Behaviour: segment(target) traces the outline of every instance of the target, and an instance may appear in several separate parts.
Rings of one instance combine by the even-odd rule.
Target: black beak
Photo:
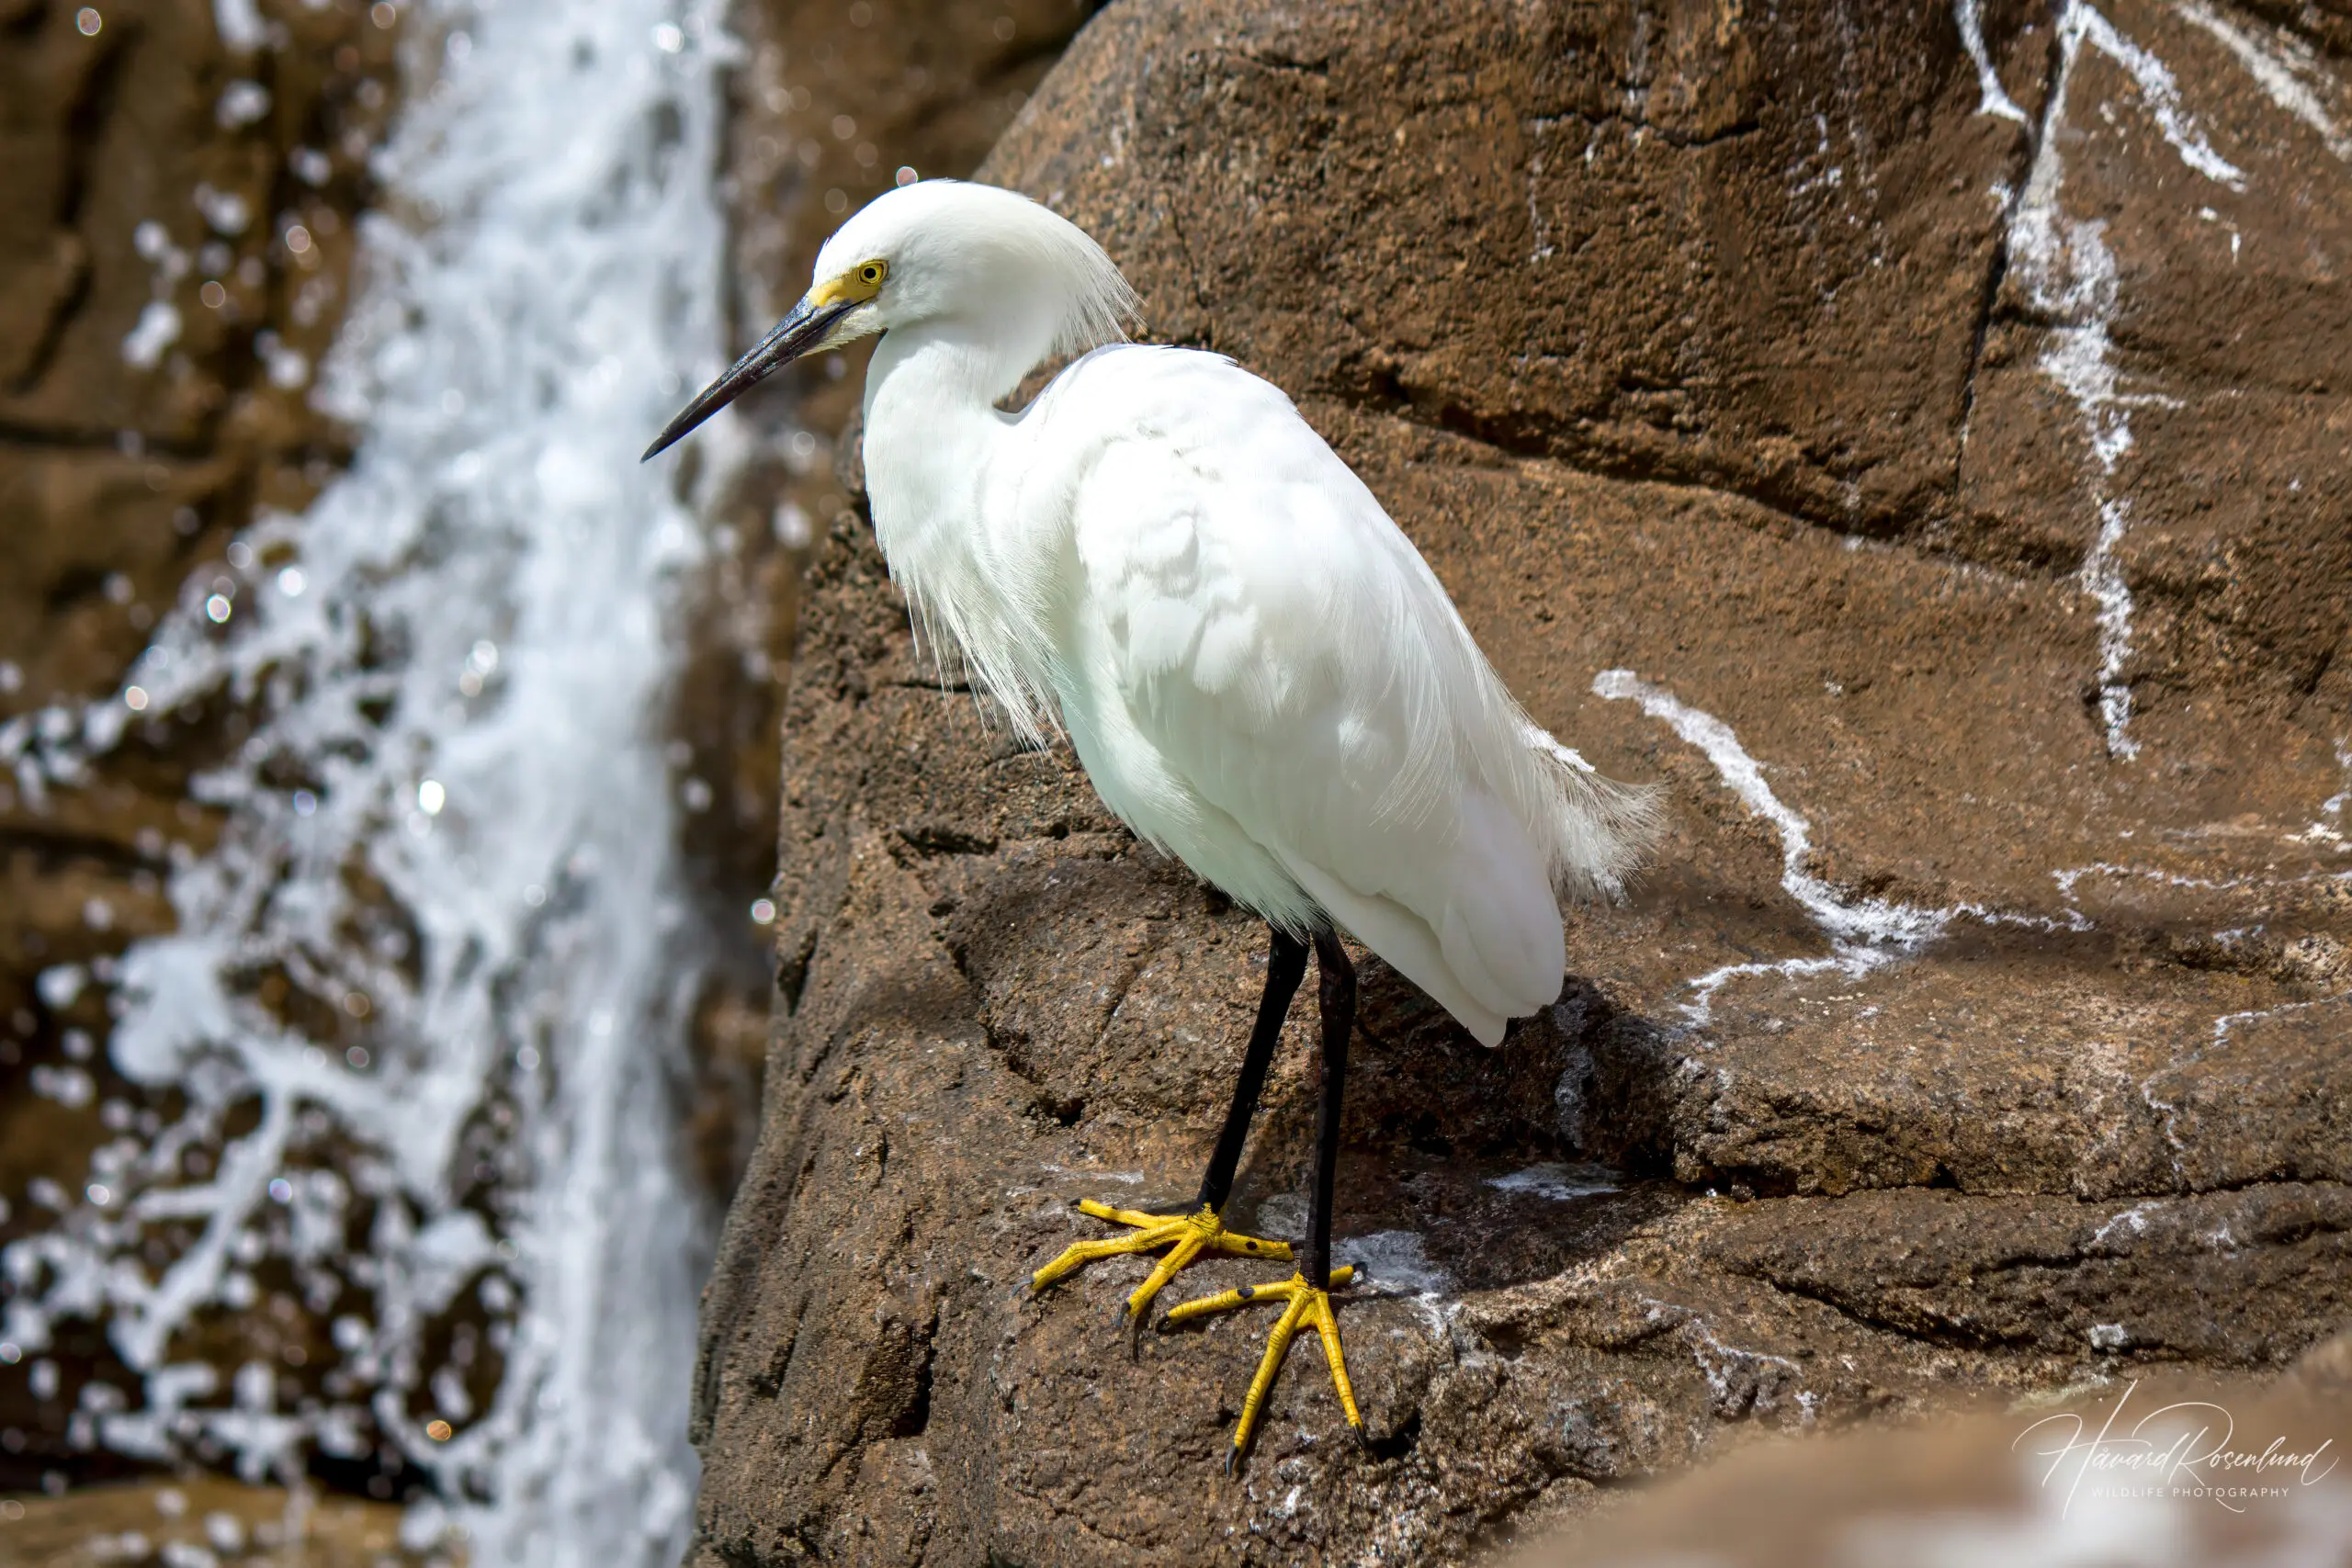
[[[842,300],[814,308],[805,299],[758,344],[695,397],[665,428],[639,459],[646,462],[667,449],[764,378],[815,348],[836,323],[856,307],[857,300]]]

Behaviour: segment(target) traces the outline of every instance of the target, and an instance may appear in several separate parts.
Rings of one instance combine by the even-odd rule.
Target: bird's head
[[[684,408],[644,455],[650,459],[764,378],[796,359],[892,330],[937,323],[956,329],[1010,373],[1005,389],[1046,357],[1119,339],[1136,307],[1135,295],[1100,246],[1076,225],[1018,193],[966,182],[931,179],[895,188],[865,206],[826,242],[818,257],[813,286],[764,339]]]

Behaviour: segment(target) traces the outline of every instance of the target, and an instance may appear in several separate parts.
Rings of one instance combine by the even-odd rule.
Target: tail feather
[[[1563,891],[1578,897],[1622,898],[1626,882],[1647,856],[1664,825],[1661,793],[1656,786],[1630,785],[1603,776],[1580,754],[1530,720],[1522,730],[1528,748],[1547,774],[1554,822],[1555,876]]]
[[[1401,894],[1363,892],[1294,852],[1275,848],[1275,856],[1301,887],[1333,920],[1410,980],[1489,1047],[1500,1043],[1509,1020],[1532,1014],[1556,999],[1566,981],[1566,953],[1558,895],[1617,897],[1658,830],[1657,792],[1609,781],[1546,732],[1529,722],[1513,790],[1502,795],[1473,784],[1454,802],[1458,830],[1442,862],[1427,863]]]
[[[1363,943],[1453,1015],[1473,1036],[1490,1047],[1500,1043],[1509,1017],[1474,996],[1446,960],[1437,936],[1427,921],[1401,904],[1384,896],[1361,894],[1319,868],[1291,856],[1282,856],[1285,867],[1340,927]]]
[[[1465,986],[1484,1004],[1507,1017],[1527,1015],[1556,998],[1562,987],[1566,963],[1565,941],[1556,897],[1545,872],[1544,854],[1498,799],[1485,790],[1472,788],[1459,801],[1459,829],[1446,879],[1445,906],[1438,924],[1443,955]]]

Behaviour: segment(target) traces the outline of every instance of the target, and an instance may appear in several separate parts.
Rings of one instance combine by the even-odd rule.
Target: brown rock
[[[396,1506],[205,1478],[99,1486],[58,1498],[0,1499],[0,1554],[18,1568],[99,1568],[106,1564],[198,1562],[268,1565],[272,1568],[406,1568],[427,1560],[400,1548],[400,1511]]]
[[[1370,964],[1338,1219],[1373,1278],[1342,1316],[1375,1448],[1352,1453],[1314,1353],[1295,1352],[1242,1476],[1215,1479],[1264,1325],[1234,1318],[1125,1347],[1106,1322],[1142,1265],[1104,1264],[1035,1303],[1015,1286],[1073,1236],[1075,1197],[1182,1201],[1198,1178],[1245,1034],[1262,930],[1122,834],[1064,752],[1022,752],[915,652],[863,522],[839,516],[811,561],[789,705],[779,928],[784,1009],[762,1134],[707,1296],[699,1412],[709,1562],[1463,1561],[1623,1481],[1737,1444],[1749,1429],[1838,1423],[2169,1361],[2242,1368],[2289,1359],[2348,1315],[2346,763],[2352,692],[2335,660],[2351,574],[2342,375],[2352,166],[2311,120],[2267,96],[2229,37],[2290,61],[2339,127],[2352,108],[2324,23],[2143,6],[1985,7],[1987,92],[1951,9],[1312,6],[1205,3],[1108,10],[1048,79],[984,170],[1085,223],[1143,290],[1155,335],[1226,351],[1289,389],[1413,535],[1532,711],[1611,772],[1669,784],[1676,829],[1630,906],[1575,915],[1564,1001],[1487,1055],[1384,966]],[[1279,1055],[1235,1208],[1274,1230],[1295,1219],[1313,1089],[1303,1008]],[[1564,1200],[1580,1156],[1617,1167],[1616,1190]],[[1198,1271],[1206,1289],[1264,1275],[1225,1263]]]

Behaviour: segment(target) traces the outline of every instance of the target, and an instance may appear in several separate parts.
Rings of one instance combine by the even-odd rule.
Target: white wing
[[[1636,852],[1638,804],[1611,798],[1528,746],[1529,725],[1484,660],[1433,573],[1366,489],[1276,389],[1214,355],[1135,348],[1095,355],[1057,394],[1086,398],[1082,421],[1102,433],[1071,500],[1080,581],[1063,645],[1078,652],[1057,681],[1072,737],[1106,801],[1139,830],[1270,918],[1292,925],[1325,912],[1493,1044],[1506,1021],[1556,998],[1566,964],[1555,880],[1607,883]]]

